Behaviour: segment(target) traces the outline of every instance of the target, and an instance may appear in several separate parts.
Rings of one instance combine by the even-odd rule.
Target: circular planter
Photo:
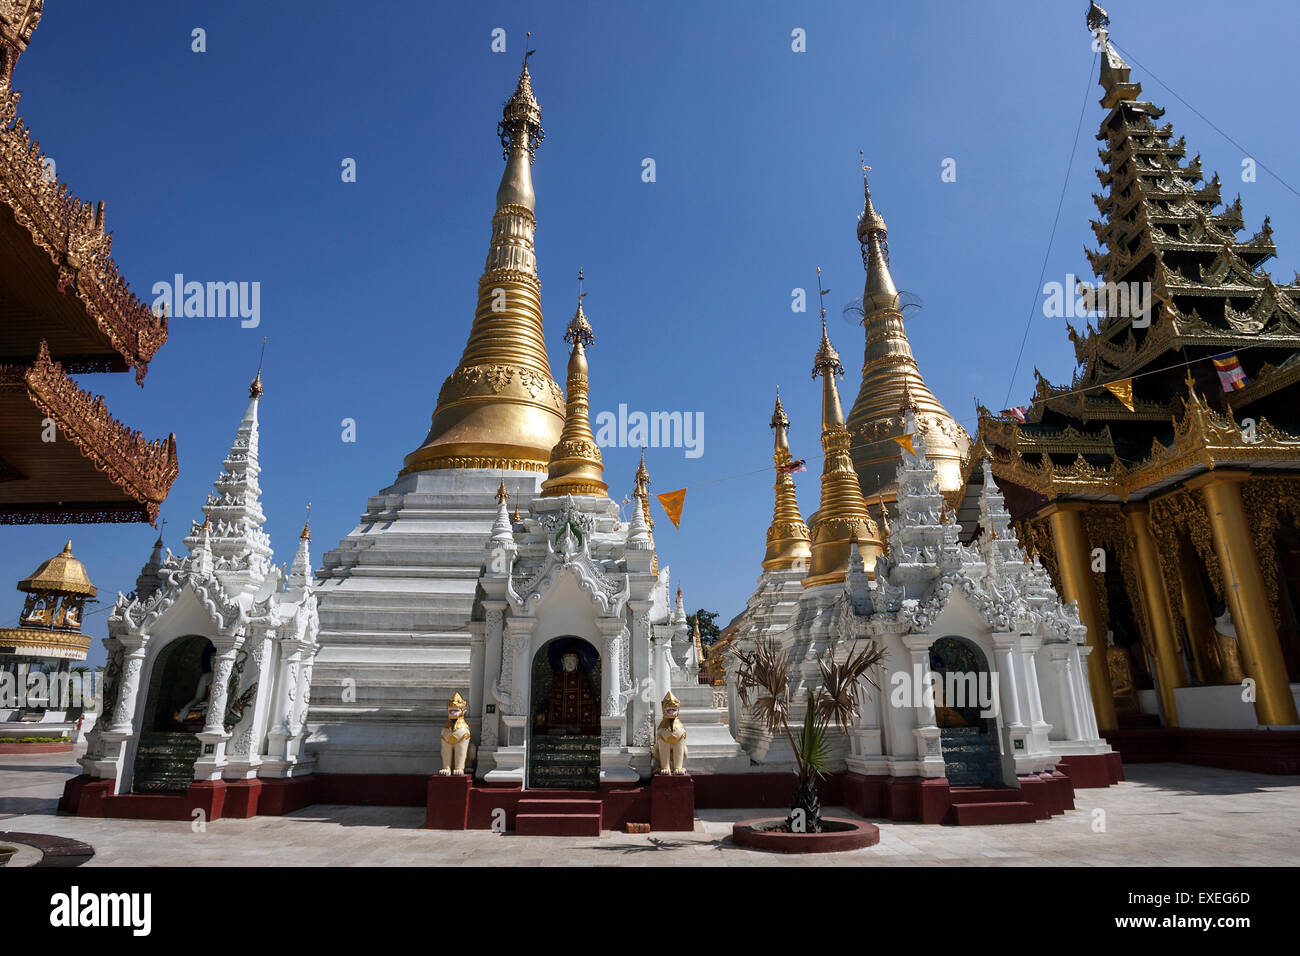
[[[873,824],[837,818],[822,817],[823,833],[793,833],[776,828],[784,824],[784,818],[756,819],[733,824],[732,840],[736,846],[781,853],[805,853],[838,852],[868,847],[879,843],[879,829]]]
[[[12,857],[18,852],[17,848],[12,846],[0,846],[0,867],[7,865]]]

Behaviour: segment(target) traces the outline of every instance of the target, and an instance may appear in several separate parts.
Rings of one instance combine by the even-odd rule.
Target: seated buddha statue
[[[1133,663],[1128,649],[1115,644],[1114,631],[1107,631],[1106,662],[1116,709],[1127,711],[1135,711],[1139,709]]]
[[[538,714],[536,720],[536,732],[557,736],[591,736],[600,734],[599,713],[589,674],[579,667],[579,655],[575,652],[567,652],[561,656],[561,667],[553,672],[549,706],[546,711]]]

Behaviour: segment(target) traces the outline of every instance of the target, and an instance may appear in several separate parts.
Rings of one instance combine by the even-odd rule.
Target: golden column
[[[1092,650],[1087,659],[1090,686],[1099,730],[1103,731],[1117,729],[1117,719],[1106,659],[1106,622],[1102,618],[1093,584],[1088,539],[1084,531],[1081,514],[1086,506],[1078,502],[1062,502],[1051,505],[1043,513],[1049,520],[1053,535],[1063,600],[1076,602],[1082,622],[1088,629],[1087,643]]]
[[[607,485],[603,480],[603,466],[601,453],[590,428],[588,368],[585,352],[594,342],[594,332],[582,308],[584,293],[580,291],[577,309],[563,337],[573,347],[568,367],[566,417],[561,436],[551,451],[548,469],[549,476],[541,485],[541,497],[561,497],[567,495],[584,495],[603,496],[607,495]],[[582,273],[580,269],[579,278],[581,287]]]
[[[1198,476],[1187,483],[1188,490],[1201,490],[1209,517],[1227,599],[1239,641],[1243,668],[1256,684],[1255,708],[1259,724],[1266,726],[1292,726],[1300,724],[1271,610],[1240,491],[1240,484],[1249,477],[1249,472],[1216,470]]]
[[[780,570],[807,566],[811,554],[809,531],[803,519],[797,502],[795,484],[789,469],[792,459],[788,442],[789,420],[785,413],[778,393],[772,419],[770,424],[775,433],[773,458],[776,472],[774,514],[766,535],[767,548],[762,566],[764,570]]]
[[[824,453],[820,506],[811,524],[811,560],[807,576],[801,581],[804,588],[845,581],[853,544],[857,542],[867,571],[873,570],[876,558],[884,552],[884,545],[874,520],[870,517],[849,453],[851,439],[845,427],[842,407],[835,381],[836,376],[844,374],[842,364],[828,337],[825,321],[825,310],[821,308],[822,336],[813,371],[814,378],[821,376],[823,383],[821,440]]]
[[[1174,627],[1173,617],[1161,573],[1158,553],[1151,529],[1148,504],[1140,502],[1122,508],[1130,534],[1135,542],[1139,576],[1144,600],[1147,608],[1155,650],[1155,663],[1161,707],[1165,725],[1169,727],[1178,727],[1175,689],[1185,685],[1185,675]]]
[[[544,134],[526,60],[515,91],[505,105],[498,130],[507,162],[497,194],[488,256],[479,283],[477,306],[469,338],[457,369],[442,384],[429,433],[421,446],[407,456],[401,474],[441,468],[488,468],[496,470],[546,471],[550,452],[560,436],[565,414],[564,396],[551,375],[543,332],[539,279],[534,247],[535,201],[530,166]]]

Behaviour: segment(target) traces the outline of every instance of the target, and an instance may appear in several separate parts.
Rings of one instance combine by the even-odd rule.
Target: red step
[[[950,788],[951,804],[979,804],[1011,801],[1015,802],[1023,800],[1021,792],[1018,788],[966,786],[955,786]]]
[[[516,817],[515,831],[517,835],[561,836],[599,836],[601,831],[601,814],[543,813],[519,813]]]
[[[954,803],[952,807],[956,825],[980,825],[1032,823],[1037,819],[1037,814],[1033,805],[1026,801],[1001,801],[989,802]]]
[[[580,815],[601,814],[602,801],[586,799],[520,798],[516,811],[521,814],[551,814]]]

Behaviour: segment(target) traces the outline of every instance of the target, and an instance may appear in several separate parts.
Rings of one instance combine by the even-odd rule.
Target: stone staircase
[[[515,831],[519,835],[546,836],[599,836],[602,828],[602,800],[590,791],[570,791],[554,790],[543,796],[521,798],[517,807]]]
[[[947,779],[952,787],[966,786],[997,787],[1002,786],[1002,768],[995,738],[976,727],[949,727],[941,729],[941,741]]]
[[[600,781],[600,762],[599,755],[601,743],[599,736],[551,736],[537,735],[532,738],[529,762],[529,784],[532,789],[573,791],[597,791]]]
[[[185,793],[193,781],[194,765],[200,754],[201,744],[193,732],[162,732],[152,731],[141,734],[134,766],[131,789],[135,794]]]

